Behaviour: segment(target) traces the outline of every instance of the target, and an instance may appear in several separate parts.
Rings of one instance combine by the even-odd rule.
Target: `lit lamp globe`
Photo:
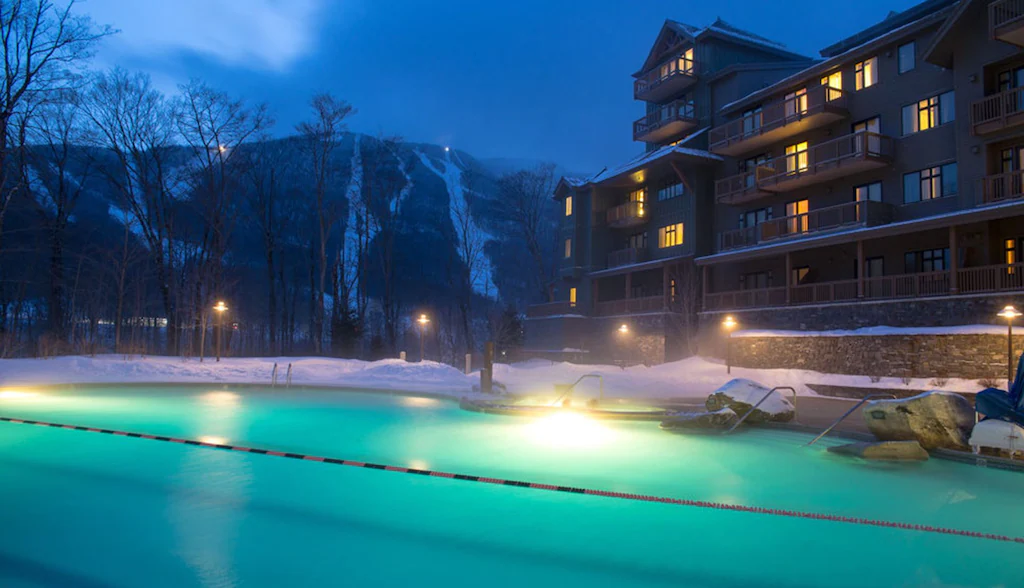
[[[1011,321],[1024,315],[1024,313],[1019,312],[1013,305],[1007,305],[1003,310],[999,312],[997,316],[1005,319]]]
[[[629,326],[626,324],[622,324],[617,330],[620,335],[627,335],[630,331]]]

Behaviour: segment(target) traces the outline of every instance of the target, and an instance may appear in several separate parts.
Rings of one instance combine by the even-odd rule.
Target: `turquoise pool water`
[[[405,475],[78,432],[0,423],[0,586],[460,586],[481,585],[514,586],[1024,586],[1024,546],[898,530],[607,499]],[[537,421],[464,412],[453,403],[423,398],[311,390],[167,387],[0,390],[0,415],[218,440],[273,449],[547,483],[911,522],[1012,535],[1024,534],[1024,475],[937,461],[911,465],[878,465],[834,457],[823,446],[806,449],[807,436],[780,432],[748,432],[729,437],[685,437],[661,432],[656,423]]]

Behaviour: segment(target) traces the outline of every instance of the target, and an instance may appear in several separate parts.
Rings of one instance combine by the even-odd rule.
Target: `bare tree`
[[[297,128],[303,138],[312,168],[317,237],[315,298],[311,312],[311,332],[315,353],[322,353],[325,310],[324,298],[327,286],[328,258],[328,247],[334,233],[340,229],[343,242],[345,225],[339,222],[343,218],[344,202],[339,198],[332,198],[329,192],[339,168],[334,155],[346,129],[345,119],[355,112],[351,105],[328,94],[317,94],[311,101],[312,117],[310,121],[300,123]],[[336,308],[338,303],[335,295],[334,304]]]
[[[171,108],[162,94],[153,88],[148,76],[117,69],[97,76],[85,99],[85,107],[95,132],[93,143],[114,159],[98,167],[115,190],[126,213],[131,215],[148,247],[167,321],[167,346],[170,353],[178,350],[177,260],[175,249],[178,178],[173,171],[172,161],[175,133]]]
[[[553,250],[556,237],[551,210],[551,198],[554,188],[554,165],[542,164],[531,170],[523,170],[502,176],[498,181],[498,192],[507,220],[515,234],[524,240],[531,262],[531,271],[528,277],[532,288],[540,297],[550,300],[552,296],[551,285],[555,266],[548,252]]]
[[[486,295],[489,291],[491,278],[485,252],[485,246],[488,240],[487,234],[479,227],[474,218],[470,206],[470,200],[475,193],[474,188],[477,184],[475,174],[469,173],[461,176],[461,188],[449,204],[456,235],[456,250],[459,258],[453,269],[456,274],[455,278],[460,285],[460,294],[459,305],[462,333],[466,347],[470,351],[475,347],[472,329],[472,307],[474,292],[481,291]],[[454,161],[449,163],[454,167]]]

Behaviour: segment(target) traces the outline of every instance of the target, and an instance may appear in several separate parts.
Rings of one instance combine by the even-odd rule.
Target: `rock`
[[[844,455],[852,456],[870,460],[891,461],[924,461],[929,459],[929,453],[916,441],[885,441],[881,442],[859,442],[827,448],[829,452]]]
[[[705,404],[708,410],[714,412],[728,407],[739,416],[745,414],[767,394],[770,389],[762,385],[747,379],[734,379],[724,385],[709,396]],[[795,416],[795,406],[777,390],[755,410],[747,418],[744,422],[749,423],[778,422],[790,422]]]
[[[925,450],[942,448],[965,451],[969,449],[968,437],[975,423],[975,412],[969,401],[955,393],[932,391],[905,399],[869,401],[863,408],[863,415],[868,428],[881,441],[900,441],[917,440]]]
[[[725,430],[732,426],[738,419],[737,413],[728,408],[712,412],[677,413],[668,418],[659,425],[664,430],[701,432],[716,432]]]

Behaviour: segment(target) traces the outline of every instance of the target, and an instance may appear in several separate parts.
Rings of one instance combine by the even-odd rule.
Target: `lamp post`
[[[425,314],[420,314],[416,322],[420,325],[420,362],[424,361],[424,336],[425,330],[430,322],[429,317]]]
[[[228,310],[228,308],[223,301],[218,301],[216,305],[212,308],[218,313],[218,324],[216,328],[217,334],[216,345],[217,349],[216,362],[220,362],[221,358],[221,345],[223,325],[223,313]]]
[[[1013,333],[1012,327],[1014,319],[1021,317],[1022,313],[1017,310],[1014,306],[1009,305],[996,315],[1007,320],[1008,326],[1008,386],[1013,386],[1014,372]]]
[[[722,322],[722,326],[725,331],[727,340],[727,354],[726,352],[727,374],[731,374],[731,363],[732,357],[731,346],[732,348],[731,335],[732,331],[739,325],[732,315],[727,315]]]

